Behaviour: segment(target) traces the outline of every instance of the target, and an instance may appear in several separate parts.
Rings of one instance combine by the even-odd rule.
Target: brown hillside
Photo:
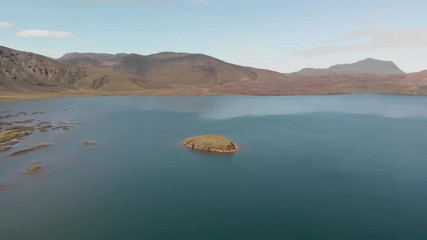
[[[156,83],[169,84],[203,84],[216,85],[228,82],[238,81],[253,80],[269,78],[281,78],[282,74],[272,71],[257,69],[230,64],[209,56],[198,54],[165,52],[146,56],[135,54],[118,54],[114,55],[86,53],[77,53],[67,54],[58,60],[67,63],[71,63],[86,66],[101,67],[106,69],[138,75]]]
[[[310,75],[292,74],[283,74],[271,71],[235,65],[201,54],[196,54],[165,52],[146,56],[134,54],[118,54],[72,53],[64,55],[59,61],[32,53],[19,51],[0,46],[0,100],[12,100],[22,92],[25,99],[34,98],[30,95],[37,95],[37,98],[83,95],[212,95],[235,94],[260,95],[294,95],[319,94],[364,93],[419,94],[427,94],[427,71],[408,74],[398,74],[346,73],[334,71],[331,75],[324,71],[319,74]],[[365,70],[372,68],[366,64],[372,62],[383,68],[380,73],[391,70],[396,71],[395,65],[389,62],[374,60],[364,60],[355,65],[337,65],[344,69],[362,66]]]
[[[85,67],[68,64],[33,53],[19,51],[0,46],[0,89],[14,91],[49,91],[78,90],[87,90],[106,91],[150,88],[154,85],[140,76],[110,71],[106,69],[101,69],[90,67]]]
[[[286,75],[283,79],[269,80],[258,80],[242,82],[234,82],[225,84],[212,90],[218,93],[225,94],[271,95],[295,95],[318,94],[332,94],[355,93],[378,93],[401,94],[427,94],[427,84],[426,71],[421,73],[405,75],[394,75],[384,76],[369,74],[361,74],[304,76],[292,74]]]

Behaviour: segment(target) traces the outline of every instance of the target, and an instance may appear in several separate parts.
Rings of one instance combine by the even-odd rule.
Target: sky
[[[306,67],[322,68],[341,63],[352,63],[369,57],[384,60],[394,61],[404,72],[415,72],[427,69],[427,1],[421,0],[261,0],[257,1],[245,0],[12,0],[0,0],[2,7],[0,17],[0,45],[20,50],[33,52],[55,58],[69,52],[128,53],[147,55],[165,51],[201,53],[235,64],[269,69],[281,72],[294,72]]]

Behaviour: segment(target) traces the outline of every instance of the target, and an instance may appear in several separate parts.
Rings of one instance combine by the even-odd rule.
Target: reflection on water
[[[422,96],[382,95],[374,94],[351,94],[347,95],[305,96],[291,96],[263,97],[241,96],[195,97],[95,97],[48,100],[32,101],[34,102],[0,104],[1,108],[10,109],[17,111],[31,111],[34,109],[45,109],[45,112],[63,110],[61,105],[65,104],[71,109],[81,107],[82,101],[87,101],[83,104],[88,108],[105,110],[108,108],[112,108],[124,110],[128,109],[177,111],[184,112],[193,112],[199,114],[202,118],[217,119],[225,119],[246,116],[281,115],[312,113],[335,113],[364,114],[395,118],[415,117],[416,118],[427,118],[427,113],[426,109],[427,103],[427,98]]]
[[[426,109],[427,103],[427,98],[419,96],[379,95],[367,94],[359,95],[341,95],[319,96],[289,96],[267,97],[247,97],[243,96],[237,97],[149,97],[138,107],[142,110],[152,109],[173,111],[196,112],[205,118],[216,119],[223,119],[246,116],[281,115],[312,113],[320,112],[331,113],[370,114],[380,116],[396,118],[415,117],[420,117],[427,118],[427,113]]]

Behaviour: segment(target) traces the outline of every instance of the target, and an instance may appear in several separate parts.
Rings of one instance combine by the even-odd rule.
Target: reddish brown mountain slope
[[[174,53],[168,52],[145,56],[134,54],[91,54],[74,53],[64,55],[60,60],[56,60],[32,53],[19,51],[0,46],[0,99],[13,98],[15,93],[24,92],[29,95],[44,92],[56,92],[55,96],[64,96],[71,93],[89,95],[109,95],[114,94],[129,95],[197,95],[234,94],[267,95],[286,95],[360,93],[427,94],[427,70],[418,73],[389,75],[381,74],[335,72],[331,74],[323,73],[316,75],[292,74],[282,74],[271,71],[235,65],[201,54]],[[389,70],[398,71],[388,62],[380,62],[378,66],[382,66],[381,73]],[[362,67],[370,71],[377,71],[366,64],[373,61],[362,61],[362,64],[357,64],[357,68]],[[339,69],[348,69],[348,65],[341,65]]]
[[[0,46],[0,89],[12,91],[52,91],[75,90],[98,90],[107,91],[112,90],[141,89],[149,87],[153,85],[140,76],[114,72],[109,70],[78,66],[64,63],[37,54],[15,50]]]
[[[272,71],[234,65],[206,55],[198,54],[165,52],[146,56],[134,54],[118,54],[114,55],[87,53],[73,53],[64,55],[59,60],[65,63],[76,64],[82,66],[86,66],[101,67],[110,70],[129,73],[141,76],[155,83],[170,84],[193,84],[216,85],[236,81],[257,80],[283,77],[282,74]]]
[[[318,94],[331,94],[354,93],[379,93],[402,94],[420,94],[427,95],[427,71],[405,75],[394,75],[384,76],[368,74],[329,75],[311,76],[303,76],[292,74],[286,75],[283,79],[277,80],[258,80],[252,81],[227,83],[212,90],[218,93],[227,94],[269,95],[295,95]]]

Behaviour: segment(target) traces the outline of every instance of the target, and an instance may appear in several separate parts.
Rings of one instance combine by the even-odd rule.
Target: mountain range
[[[300,75],[324,75],[347,74],[363,74],[363,73],[379,75],[384,75],[405,74],[405,72],[400,69],[391,61],[384,61],[371,58],[367,58],[367,59],[359,61],[355,63],[349,64],[338,64],[325,69],[305,68],[296,73]]]
[[[12,98],[13,95],[61,96],[74,95],[212,95],[235,94],[268,95],[323,94],[358,93],[427,94],[427,70],[418,73],[406,74],[391,61],[383,61],[370,58],[351,64],[338,64],[325,69],[305,68],[295,73],[285,74],[268,70],[236,65],[202,54],[165,52],[149,55],[128,54],[74,53],[68,53],[58,59],[54,59],[33,53],[16,50],[0,46],[0,99]]]
[[[179,53],[169,52],[160,53],[146,56],[135,54],[119,54],[113,55],[107,54],[85,53],[72,53],[66,54],[58,60],[64,63],[76,65],[83,67],[95,67],[109,70],[117,72],[131,73],[148,79],[156,83],[177,84],[222,84],[227,82],[236,81],[255,80],[270,77],[280,77],[281,74],[271,71],[240,66],[228,63],[206,55],[200,54]]]

